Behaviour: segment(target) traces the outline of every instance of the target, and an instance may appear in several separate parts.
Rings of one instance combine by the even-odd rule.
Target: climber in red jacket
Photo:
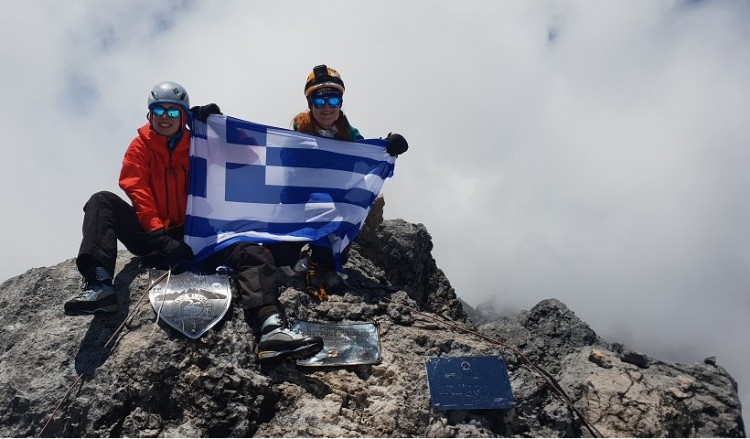
[[[83,294],[65,303],[65,312],[71,314],[105,312],[115,312],[119,308],[112,282],[117,254],[117,240],[121,241],[129,251],[138,256],[158,254],[168,263],[192,259],[192,250],[182,240],[186,206],[189,162],[190,135],[186,128],[189,109],[189,96],[182,86],[173,82],[163,82],[154,87],[148,97],[148,123],[138,129],[138,136],[133,139],[125,154],[120,176],[120,186],[132,201],[132,206],[112,192],[102,191],[94,194],[84,206],[83,237],[76,263],[84,279]]]
[[[188,94],[182,86],[173,82],[161,82],[152,89],[148,98],[148,123],[138,129],[138,134],[126,151],[119,180],[120,186],[132,202],[132,206],[115,194],[105,191],[94,194],[84,206],[83,237],[76,263],[84,278],[83,293],[65,303],[64,309],[67,314],[87,314],[118,311],[118,300],[113,285],[118,239],[132,253],[138,256],[149,256],[152,263],[169,267],[194,258],[192,250],[183,240],[188,193],[190,134],[187,124],[191,116],[203,121],[212,113],[220,113],[215,104],[190,108]],[[323,346],[321,337],[307,337],[287,329],[280,317],[275,261],[267,248],[251,243],[240,243],[229,247],[201,262],[200,268],[211,270],[224,264],[237,271],[237,282],[244,309],[254,312],[262,332],[258,347],[260,361],[288,358],[306,358],[320,351]]]

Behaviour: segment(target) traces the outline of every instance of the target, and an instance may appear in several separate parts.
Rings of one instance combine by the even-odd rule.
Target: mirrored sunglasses
[[[315,109],[320,109],[324,108],[327,103],[329,107],[333,109],[341,107],[342,102],[342,98],[339,96],[335,96],[331,97],[324,98],[320,97],[311,98],[311,102]]]
[[[179,118],[181,113],[179,108],[172,107],[167,109],[161,106],[153,106],[151,109],[151,113],[155,116],[160,117],[164,117],[165,115],[170,118]]]

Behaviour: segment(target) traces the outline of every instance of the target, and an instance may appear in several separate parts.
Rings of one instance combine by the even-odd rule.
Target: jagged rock
[[[366,234],[357,239],[352,246],[362,257],[372,262],[384,275],[383,281],[399,287],[408,293],[410,297],[437,313],[456,320],[464,321],[466,316],[461,303],[443,272],[437,267],[434,259],[431,255],[432,247],[431,237],[423,224],[413,224],[397,219],[387,221],[387,227],[381,224],[375,234]]]
[[[398,220],[376,221],[354,244],[345,270],[350,286],[321,304],[309,297],[300,278],[282,278],[281,299],[290,318],[327,322],[375,322],[380,330],[383,360],[376,366],[305,368],[289,363],[259,367],[254,357],[255,331],[236,302],[221,323],[197,340],[187,339],[166,325],[154,323],[155,315],[144,295],[149,275],[126,251],[119,254],[115,286],[124,308],[113,316],[73,317],[62,315],[62,303],[77,292],[80,282],[73,258],[50,268],[35,268],[0,285],[0,437],[37,436],[59,401],[62,405],[42,436],[179,437],[296,436],[339,437],[407,437],[590,436],[580,417],[553,394],[551,383],[557,382],[595,429],[608,436],[740,436],[744,434],[736,383],[721,367],[707,364],[686,365],[653,361],[647,370],[622,361],[617,349],[603,340],[560,301],[549,299],[514,317],[505,317],[477,328],[486,339],[469,332],[463,305],[430,254],[433,245],[425,227]],[[431,408],[424,361],[431,356],[503,355],[506,359],[516,402],[514,409],[442,412]],[[610,360],[611,368],[603,368],[587,360],[594,348]],[[102,348],[124,323],[113,347]],[[551,374],[545,379],[527,360]],[[72,387],[80,373],[82,381]]]
[[[736,437],[745,435],[736,383],[723,368],[702,364],[679,364],[654,360],[647,369],[622,361],[619,353],[627,351],[620,343],[610,345],[600,338],[559,301],[552,299],[541,302],[530,311],[521,314],[514,320],[506,319],[479,327],[483,331],[522,347],[525,355],[547,370],[553,372],[560,385],[587,419],[606,437],[632,436],[647,437]],[[534,417],[543,417],[553,407],[563,408],[543,382],[533,385],[519,358],[515,355],[509,365],[515,398],[530,402],[524,421],[531,424]],[[547,430],[543,436],[578,435],[585,433],[572,419],[558,418],[558,430]],[[598,351],[600,356],[608,358],[611,367],[607,368],[589,360],[593,349]],[[545,429],[543,423],[536,428]]]
[[[637,366],[643,368],[647,368],[650,362],[648,357],[644,354],[639,353],[628,350],[621,351],[620,359],[624,362],[629,363]]]
[[[605,353],[598,349],[592,349],[589,355],[589,361],[590,361],[604,368],[612,368],[612,363],[608,356]]]
[[[503,317],[511,317],[519,313],[520,309],[514,309],[500,303],[498,298],[491,298],[480,303],[475,307],[473,307],[467,303],[462,301],[463,307],[468,319],[476,325],[481,325],[493,322],[502,318]]]
[[[379,195],[375,200],[369,211],[359,235],[358,240],[360,242],[367,240],[371,241],[376,238],[377,229],[382,225],[384,219],[383,216],[385,201],[383,196]]]

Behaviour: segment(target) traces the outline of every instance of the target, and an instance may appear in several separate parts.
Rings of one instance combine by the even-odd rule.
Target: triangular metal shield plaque
[[[221,274],[206,274],[186,272],[174,275],[168,275],[152,288],[149,293],[149,298],[152,306],[160,319],[186,336],[192,339],[197,339],[222,319],[231,305],[232,296],[228,276]],[[151,284],[165,272],[158,270],[149,270]]]

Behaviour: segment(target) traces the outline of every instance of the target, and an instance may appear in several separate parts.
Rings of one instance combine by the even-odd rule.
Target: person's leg
[[[76,263],[79,271],[85,279],[83,293],[64,304],[65,313],[74,314],[104,312],[114,312],[118,309],[117,297],[113,287],[113,278],[117,254],[117,238],[131,243],[137,251],[141,249],[143,232],[139,225],[133,208],[116,195],[110,192],[103,191],[92,195],[84,207],[83,236]]]
[[[237,284],[243,309],[248,310],[261,308],[265,306],[277,307],[278,303],[277,272],[273,257],[269,250],[256,244],[248,243],[239,243],[228,247],[209,257],[202,265],[210,269],[222,265],[226,265],[234,269],[237,273]]]
[[[116,195],[110,192],[103,191],[95,194],[91,197],[84,207],[83,236],[77,259],[77,266],[82,275],[89,280],[95,280],[94,270],[98,267],[103,267],[111,277],[114,273],[117,254],[117,243],[118,239],[133,253],[137,255],[143,255],[153,251],[153,247],[148,240],[145,232],[139,224],[133,207]]]
[[[278,298],[277,273],[275,261],[270,250],[259,245],[248,243],[240,243],[229,247],[210,257],[206,262],[211,266],[227,265],[237,271],[237,283],[243,308],[253,314],[260,327],[261,337],[258,344],[258,357],[260,361],[307,358],[319,352],[324,347],[321,337],[308,337],[296,332],[286,329],[280,314],[280,306]]]
[[[277,267],[289,266],[293,267],[299,259],[301,251],[305,244],[305,242],[278,242],[265,244],[264,247],[270,249],[273,255]]]

